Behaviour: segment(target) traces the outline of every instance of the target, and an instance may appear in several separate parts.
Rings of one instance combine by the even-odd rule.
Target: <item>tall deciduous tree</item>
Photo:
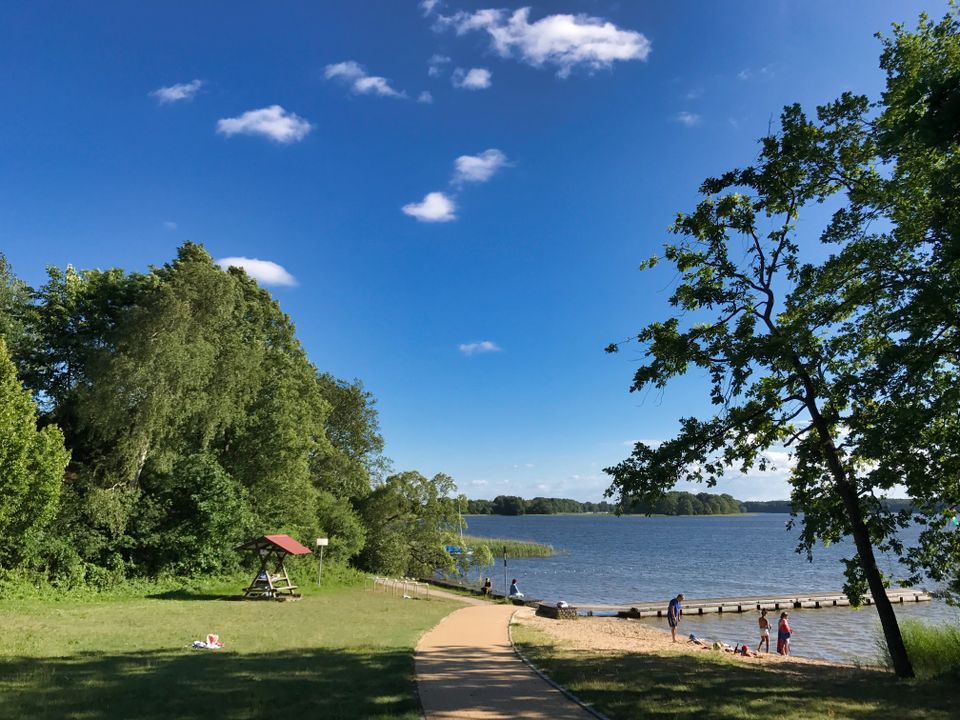
[[[620,502],[655,498],[684,478],[713,484],[728,468],[766,467],[765,451],[779,443],[792,448],[795,462],[790,478],[794,511],[803,512],[801,550],[852,535],[857,554],[846,561],[847,593],[856,602],[870,589],[897,674],[910,677],[912,670],[874,553],[878,549],[905,555],[913,576],[957,581],[960,538],[945,527],[945,509],[960,504],[960,366],[958,362],[960,183],[960,42],[955,8],[939,25],[922,18],[916,33],[898,26],[884,44],[882,65],[887,71],[887,88],[875,117],[866,98],[850,95],[818,109],[818,121],[809,121],[797,105],[784,109],[779,134],[765,138],[756,164],[702,183],[704,198],[693,213],[679,215],[672,229],[681,240],[666,246],[664,258],[674,264],[681,279],[670,301],[680,312],[639,332],[648,362],[637,371],[632,390],[661,386],[693,365],[708,371],[716,414],[708,419],[684,418],[679,436],[655,448],[639,443],[630,458],[609,470]],[[824,261],[810,262],[812,238],[797,231],[800,212],[828,199],[841,205],[820,239],[834,250]],[[881,502],[885,494],[906,488],[917,512],[895,511]],[[912,520],[927,526],[915,547],[905,548],[897,533]]]
[[[28,391],[22,387],[8,353],[4,339],[0,336],[0,564],[8,567],[18,563],[37,533],[56,513],[64,471],[69,459],[60,430],[54,425],[37,430],[37,410]]]
[[[360,565],[370,571],[391,574],[408,573],[414,575],[432,574],[437,569],[454,570],[455,564],[445,546],[457,539],[461,521],[457,499],[450,496],[456,488],[452,478],[443,474],[428,478],[415,471],[407,471],[390,476],[365,499],[361,506],[361,513],[369,530],[366,545],[359,557]]]

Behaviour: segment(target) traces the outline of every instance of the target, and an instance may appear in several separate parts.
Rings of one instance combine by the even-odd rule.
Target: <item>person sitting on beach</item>
[[[759,653],[764,644],[766,645],[766,652],[769,653],[769,641],[771,624],[767,617],[767,610],[762,608],[760,619],[759,617],[760,639],[760,644],[758,645],[757,652]]]
[[[788,622],[788,612],[781,613],[778,631],[777,651],[781,655],[790,656],[790,639],[792,632]]]
[[[517,579],[513,579],[510,586],[508,596],[512,598],[524,598],[524,593],[520,592],[517,583]]]
[[[678,642],[677,637],[677,627],[680,621],[682,614],[682,606],[681,604],[685,597],[681,592],[677,597],[671,600],[668,607],[667,615],[668,623],[671,629],[672,638],[674,643]]]

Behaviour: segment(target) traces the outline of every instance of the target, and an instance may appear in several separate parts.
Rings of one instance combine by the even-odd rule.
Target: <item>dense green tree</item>
[[[6,340],[8,352],[12,354],[22,341],[23,329],[23,317],[30,304],[30,288],[14,275],[11,267],[3,253],[0,253],[0,339]]]
[[[896,27],[883,52],[888,84],[875,122],[867,98],[848,95],[818,110],[818,120],[810,121],[796,105],[784,109],[779,134],[764,138],[758,160],[751,166],[702,183],[704,198],[693,213],[679,215],[672,231],[681,238],[663,253],[681,275],[671,300],[679,314],[645,328],[637,336],[649,361],[636,373],[632,390],[663,385],[693,365],[709,372],[717,414],[706,420],[684,418],[678,437],[654,449],[638,443],[631,458],[608,470],[614,479],[610,491],[624,500],[656,497],[683,478],[714,483],[725,469],[767,465],[764,451],[777,443],[793,447],[792,504],[802,515],[802,550],[852,535],[857,554],[846,562],[848,595],[856,602],[870,589],[897,674],[910,677],[912,671],[875,557],[875,549],[904,552],[896,531],[910,521],[910,512],[893,512],[883,496],[902,485],[916,504],[918,521],[930,526],[907,556],[917,579],[922,571],[935,579],[956,575],[960,539],[944,531],[943,507],[960,503],[957,483],[960,399],[957,350],[958,295],[957,246],[957,132],[960,49],[956,10],[937,26],[923,18],[915,34]],[[807,249],[814,238],[798,234],[800,212],[828,199],[841,206],[820,238],[834,253],[818,263]]]
[[[62,433],[54,425],[37,430],[37,411],[29,392],[22,387],[8,353],[4,339],[0,336],[0,565],[8,567],[18,564],[35,550],[31,546],[37,535],[56,513],[64,470],[69,460],[69,454],[64,446]]]
[[[368,531],[366,544],[358,559],[360,566],[369,571],[383,574],[420,576],[432,574],[437,569],[454,572],[455,563],[445,546],[458,542],[461,519],[457,499],[451,496],[456,487],[449,476],[441,474],[428,478],[415,471],[407,471],[389,476],[360,503],[360,511]]]
[[[143,552],[139,555],[149,559],[153,566],[144,569],[150,572],[166,571],[186,575],[197,573],[214,574],[236,569],[237,556],[229,551],[249,537],[253,524],[245,489],[224,471],[212,455],[199,453],[179,458],[168,473],[152,475],[145,479],[143,502],[146,506],[137,513],[132,535]]]
[[[494,514],[503,515],[521,515],[525,513],[526,505],[525,501],[520,496],[507,496],[501,495],[494,498],[492,502],[492,510]]]

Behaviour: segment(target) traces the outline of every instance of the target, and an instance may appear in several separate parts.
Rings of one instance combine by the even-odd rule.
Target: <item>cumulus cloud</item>
[[[699,125],[702,119],[700,115],[686,111],[680,111],[674,118],[675,121],[687,127],[693,127]]]
[[[428,76],[433,77],[437,77],[441,74],[442,66],[450,62],[451,58],[450,57],[438,54],[434,54],[427,60],[428,68]]]
[[[493,341],[486,340],[483,341],[459,344],[458,348],[461,353],[467,356],[486,353],[500,352],[501,348]]]
[[[455,161],[455,171],[453,179],[454,184],[461,184],[469,182],[486,182],[500,169],[508,164],[506,154],[497,149],[488,149],[478,155],[465,155],[458,157]]]
[[[421,202],[407,204],[402,207],[402,212],[423,222],[446,222],[456,219],[455,211],[456,207],[452,199],[442,192],[429,192]]]
[[[241,268],[249,275],[263,285],[282,286],[297,286],[297,281],[289,272],[280,265],[271,261],[239,256],[221,258],[215,262],[222,268],[236,267]]]
[[[238,134],[264,136],[278,143],[287,144],[300,141],[313,129],[311,123],[293,113],[287,112],[282,106],[274,105],[269,107],[248,111],[237,117],[219,119],[216,131],[229,137]]]
[[[428,91],[422,91],[417,98],[417,102],[421,103],[430,104],[433,102],[433,98],[432,94]]]
[[[160,88],[149,93],[151,96],[155,97],[160,104],[166,104],[191,100],[198,92],[204,83],[200,78],[187,83],[182,83]]]
[[[354,61],[346,61],[339,63],[327,65],[325,69],[325,78],[341,80],[351,87],[352,91],[358,94],[372,94],[385,97],[400,98],[405,97],[405,93],[398,91],[389,85],[389,81],[383,77],[369,75],[362,65]]]
[[[651,43],[642,33],[622,29],[608,21],[583,14],[561,14],[549,15],[530,23],[530,7],[517,9],[511,14],[504,10],[484,9],[472,13],[461,11],[451,16],[439,17],[437,28],[452,27],[458,35],[476,31],[488,33],[492,50],[502,57],[515,57],[535,67],[554,66],[559,77],[567,77],[574,68],[583,67],[591,71],[610,68],[615,61],[645,60],[651,51]]]
[[[432,14],[434,10],[439,4],[441,0],[421,0],[419,5],[425,17]]]
[[[476,90],[490,88],[492,73],[488,70],[484,68],[472,68],[467,71],[462,68],[456,68],[452,74],[451,79],[453,86],[460,89]]]

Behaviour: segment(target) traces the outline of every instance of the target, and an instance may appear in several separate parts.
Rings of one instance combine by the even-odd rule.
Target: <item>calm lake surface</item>
[[[552,544],[560,554],[549,558],[507,559],[507,583],[515,577],[526,596],[577,603],[630,604],[643,601],[666,601],[682,592],[689,598],[727,597],[841,591],[844,581],[841,559],[853,554],[852,542],[816,548],[813,563],[795,552],[798,531],[786,531],[786,514],[760,514],[728,517],[710,516],[667,517],[571,515],[559,516],[468,516],[468,534],[529,540]],[[875,640],[879,626],[874,607],[857,610],[849,608],[790,610],[793,654],[839,661],[875,661],[877,650]],[[684,617],[682,632],[733,643],[746,643],[755,648],[759,640],[756,613]],[[958,610],[937,601],[896,605],[899,618],[913,617],[929,622],[960,621]],[[500,557],[489,573],[496,591],[503,591],[504,563]],[[896,561],[884,558],[884,569],[894,578],[898,577]],[[666,620],[647,619],[638,621],[666,628]],[[916,538],[907,533],[903,540]]]

